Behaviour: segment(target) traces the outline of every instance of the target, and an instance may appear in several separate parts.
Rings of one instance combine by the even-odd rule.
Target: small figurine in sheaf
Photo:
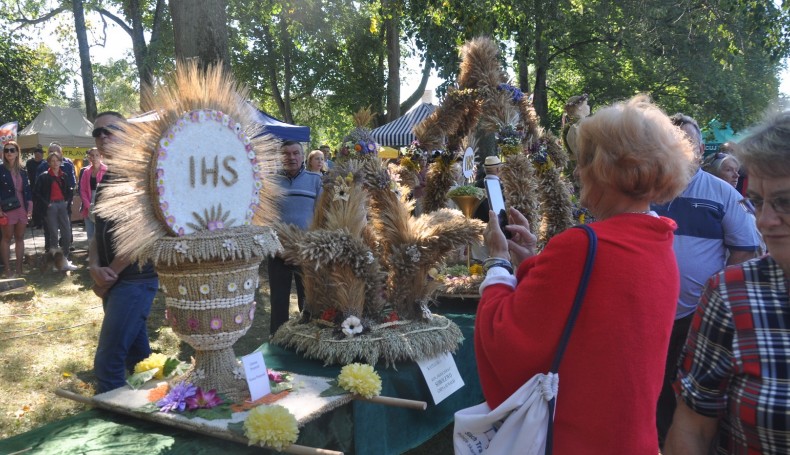
[[[562,119],[562,134],[563,144],[568,151],[571,160],[575,160],[576,150],[576,139],[578,124],[579,121],[590,114],[590,108],[588,104],[588,95],[584,94],[579,96],[573,96],[569,98],[565,105],[564,112]]]

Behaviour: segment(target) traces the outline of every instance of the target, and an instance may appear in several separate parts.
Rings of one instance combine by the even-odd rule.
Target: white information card
[[[429,359],[418,360],[417,362],[423,374],[431,393],[435,404],[438,404],[450,395],[465,385],[457,368],[457,366],[452,356],[448,351],[436,357]]]
[[[271,392],[267,369],[263,356],[261,352],[255,352],[241,358],[251,396],[251,401],[255,401]]]

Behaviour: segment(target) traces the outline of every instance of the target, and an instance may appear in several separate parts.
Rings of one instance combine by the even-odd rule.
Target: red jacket
[[[590,225],[598,236],[598,249],[585,299],[559,370],[559,387],[554,432],[555,454],[658,454],[655,418],[657,398],[661,389],[666,355],[679,292],[679,274],[673,250],[673,231],[677,228],[673,220],[640,214],[622,214]],[[532,376],[549,369],[581,278],[588,242],[586,233],[580,229],[568,229],[551,240],[540,254],[523,262],[517,270],[518,283],[515,291],[503,283],[485,287],[478,309],[475,330],[475,349],[479,374],[485,398],[492,410]]]

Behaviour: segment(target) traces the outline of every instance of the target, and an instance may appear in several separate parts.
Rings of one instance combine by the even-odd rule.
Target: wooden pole
[[[427,403],[425,401],[421,401],[382,396],[375,396],[370,398],[366,398],[359,395],[355,395],[355,399],[363,401],[397,407],[401,407],[411,409],[424,411],[427,407]]]

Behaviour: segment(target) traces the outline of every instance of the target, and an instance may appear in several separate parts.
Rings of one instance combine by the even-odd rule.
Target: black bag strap
[[[587,254],[584,268],[571,311],[562,334],[558,348],[551,366],[550,373],[557,373],[564,353],[566,349],[583,301],[592,271],[593,264],[597,250],[597,237],[594,231],[587,225],[575,226],[585,230],[589,240]],[[549,414],[546,445],[544,454],[549,455],[552,453],[553,445],[553,424],[556,400],[556,397],[550,400],[548,404],[549,408]]]

